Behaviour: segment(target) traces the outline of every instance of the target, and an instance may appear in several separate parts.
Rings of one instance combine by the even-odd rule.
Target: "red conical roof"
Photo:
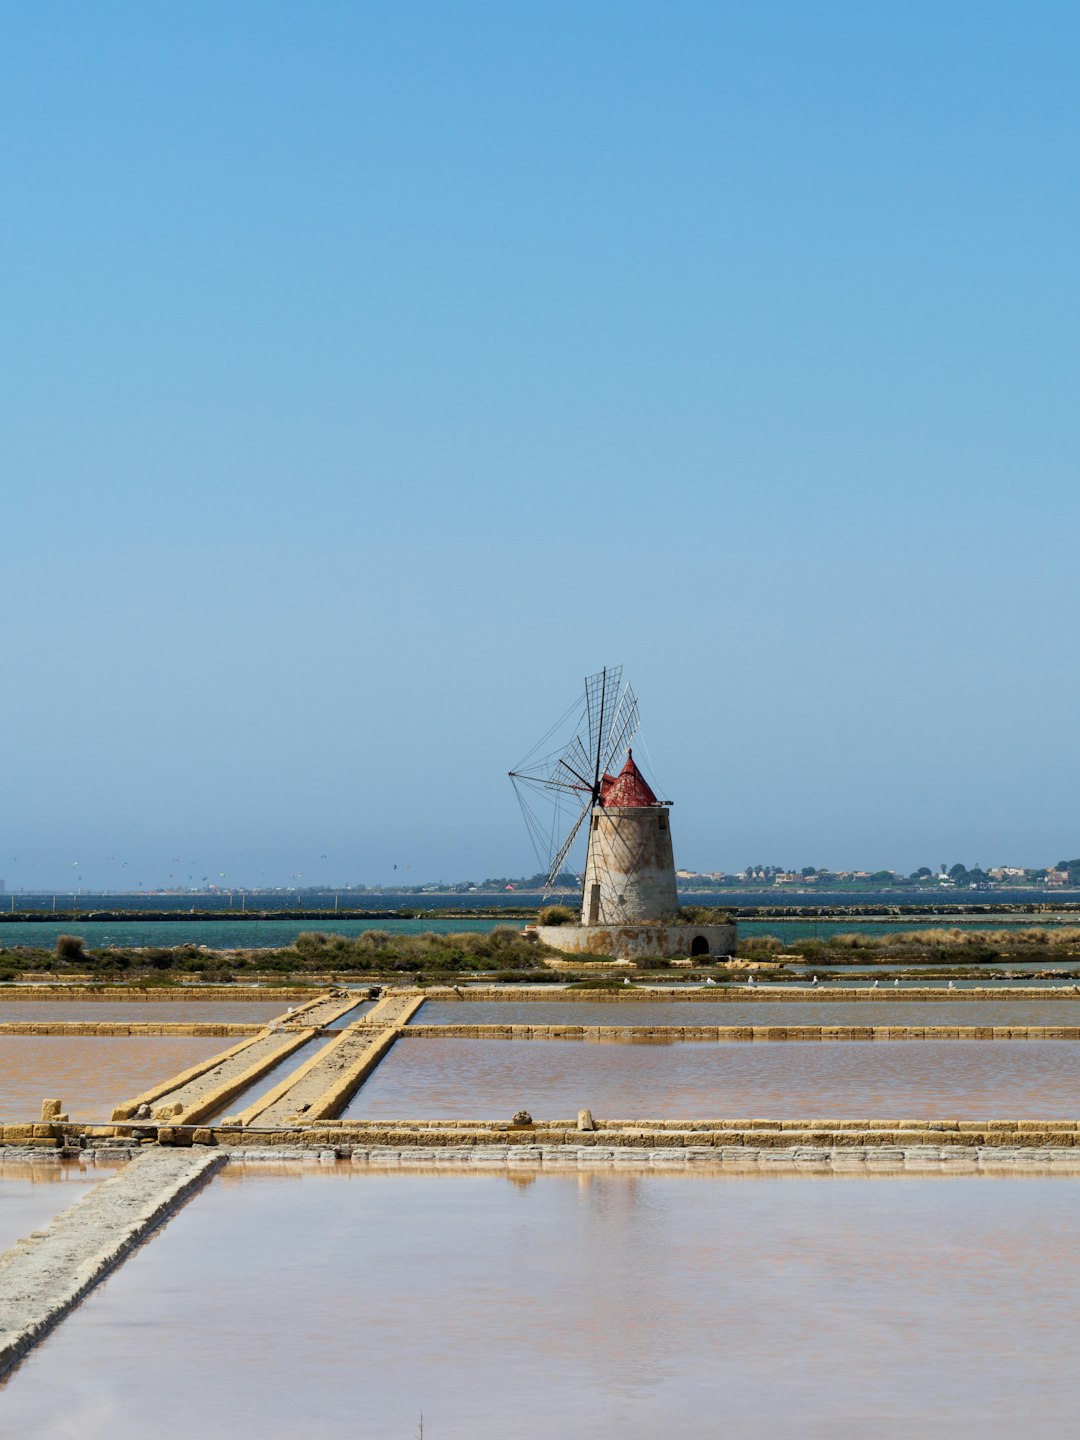
[[[602,805],[606,807],[643,807],[656,805],[660,803],[634,762],[630,751],[625,765],[617,777],[606,774],[602,777],[600,799]]]

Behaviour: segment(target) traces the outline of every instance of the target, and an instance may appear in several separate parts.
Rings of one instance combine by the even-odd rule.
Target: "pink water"
[[[186,1440],[196,1436],[249,1440],[413,1440],[423,1411],[425,1440],[643,1440],[748,1437],[752,1440],[1064,1440],[1077,1434],[1080,1235],[1075,1227],[1080,1181],[1069,1177],[722,1178],[711,1175],[364,1175],[310,1166],[301,1180],[254,1176],[215,1182],[77,1309],[14,1374],[0,1393],[6,1433],[42,1440]]]
[[[817,1002],[601,1001],[504,1001],[426,1002],[412,1019],[412,1023],[466,1025],[491,1024],[640,1026],[743,1025],[999,1025],[1080,1025],[1080,1000],[1049,1000],[1043,1001],[821,1001]]]
[[[259,1022],[284,1014],[288,1003],[280,1000],[234,1002],[212,1000],[202,1001],[123,1002],[118,1001],[0,1001],[0,1022],[45,1020],[107,1022],[151,1021],[164,1023],[201,1021],[239,1023]]]
[[[207,1057],[218,1054],[237,1042],[227,1037],[110,1037],[0,1036],[0,1120],[23,1121],[40,1119],[42,1098],[60,1098],[72,1120],[108,1120],[114,1107]]]
[[[567,1119],[587,1105],[597,1117],[625,1119],[650,1118],[1080,1118],[1080,1041],[687,1042],[630,1044],[559,1041],[402,1038],[364,1084],[344,1112],[347,1118],[507,1119],[524,1107],[537,1119]]]
[[[98,1163],[84,1165],[77,1161],[37,1160],[30,1162],[11,1162],[0,1159],[0,1252],[47,1224],[58,1213],[81,1198],[90,1186],[116,1173],[119,1165]]]

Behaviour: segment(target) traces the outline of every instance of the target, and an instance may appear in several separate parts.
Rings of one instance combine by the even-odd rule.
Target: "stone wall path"
[[[153,1149],[139,1155],[118,1174],[96,1186],[43,1229],[0,1256],[0,1377],[5,1373],[144,1238],[225,1163],[223,1157],[209,1150],[172,1150]]]

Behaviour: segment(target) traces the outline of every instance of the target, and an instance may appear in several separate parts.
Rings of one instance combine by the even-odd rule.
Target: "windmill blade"
[[[556,855],[551,865],[544,891],[545,899],[552,888],[564,862],[578,834],[582,824],[592,807],[590,794],[589,801],[582,809],[573,826]]]
[[[604,669],[586,678],[586,702],[588,729],[588,750],[596,779],[599,779],[602,755],[620,697],[622,677],[622,665]]]
[[[507,774],[516,788],[519,783],[537,788],[555,791],[569,791],[579,796],[583,789],[592,789],[588,786],[584,786],[571,776],[564,779],[559,777],[545,774],[516,771],[511,771]]]
[[[592,785],[592,762],[580,735],[575,735],[569,743],[557,762],[552,775],[554,781],[577,785],[591,791]]]
[[[602,770],[606,771],[612,768],[612,762],[628,748],[638,728],[639,720],[637,698],[628,684],[625,688],[612,724],[610,743],[605,743],[602,761]]]

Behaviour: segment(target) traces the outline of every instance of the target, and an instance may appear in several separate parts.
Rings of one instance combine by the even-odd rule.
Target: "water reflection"
[[[116,1173],[119,1165],[103,1164],[81,1164],[77,1161],[59,1161],[52,1159],[19,1163],[0,1161],[0,1251],[7,1249],[45,1225],[61,1211],[81,1198],[90,1186]]]
[[[749,1118],[1074,1118],[1080,1115],[1080,1043],[1065,1041],[682,1042],[677,1044],[574,1044],[566,1041],[401,1039],[344,1111],[347,1118],[507,1119],[523,1107],[539,1119],[568,1119],[588,1105],[599,1118]]]
[[[185,1440],[201,1431],[250,1440],[317,1434],[327,1440],[392,1440],[415,1434],[421,1408],[427,1434],[442,1440],[547,1440],[552,1433],[638,1440],[669,1434],[702,1440],[726,1433],[791,1440],[811,1436],[1065,1437],[1075,1433],[1075,1332],[1080,1310],[1072,1275],[1080,1247],[1072,1223],[1080,1196],[1080,1179],[889,1178],[872,1181],[619,1176],[346,1176],[312,1167],[300,1178],[216,1182],[86,1302],[11,1378],[2,1396],[10,1431],[51,1440],[143,1440],[151,1415],[157,1440]],[[168,1398],[163,1404],[160,1364],[168,1356]]]

